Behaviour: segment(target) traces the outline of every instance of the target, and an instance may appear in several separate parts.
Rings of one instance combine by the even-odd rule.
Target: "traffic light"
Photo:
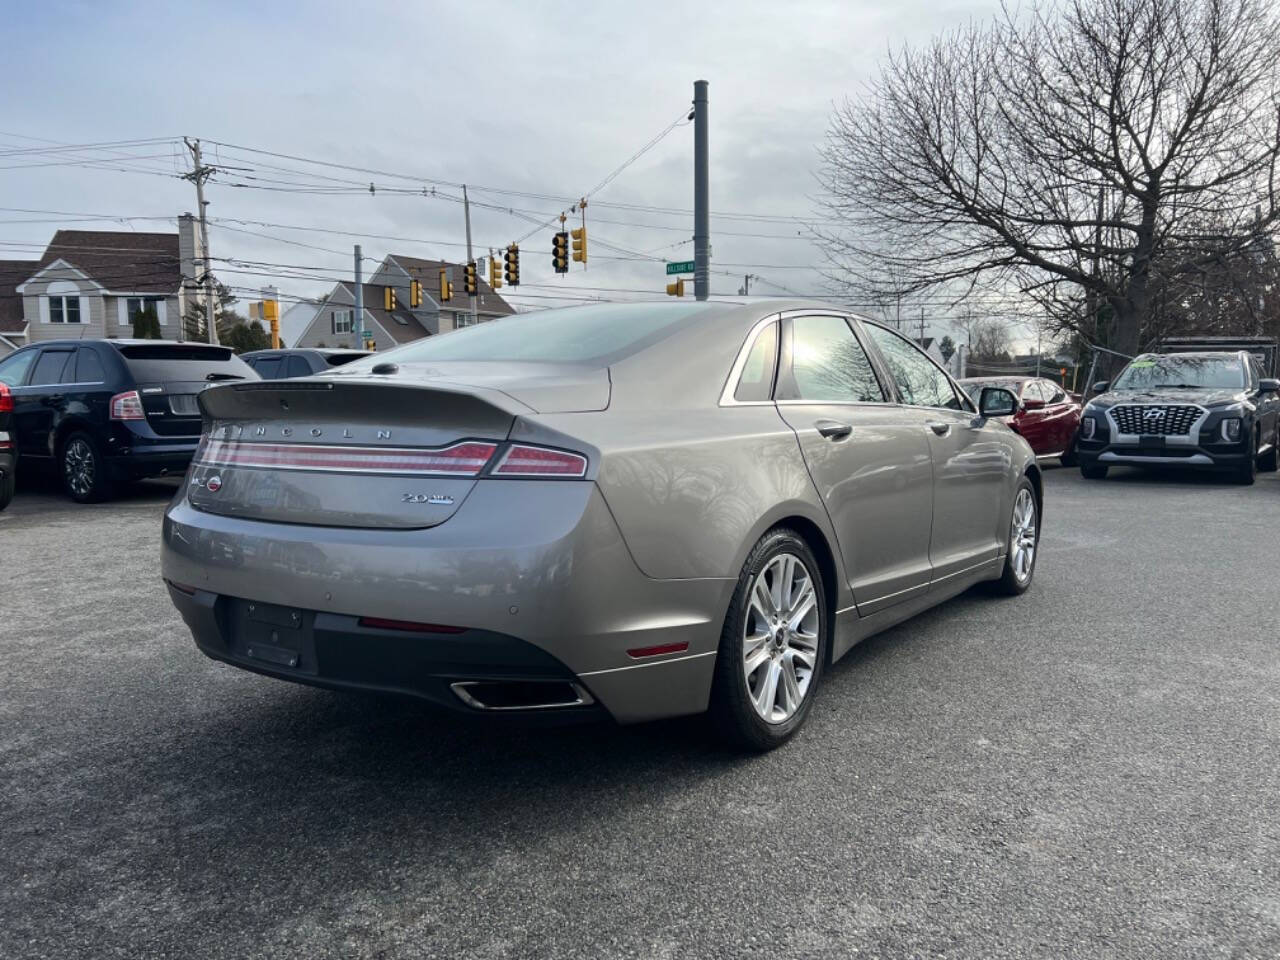
[[[682,277],[675,281],[667,284],[666,291],[668,295],[679,297],[684,297],[684,291],[685,281]]]
[[[392,311],[396,309],[397,303],[396,293],[394,287],[384,287],[384,309],[387,311]]]
[[[478,288],[477,267],[476,262],[473,260],[467,263],[465,267],[464,278],[465,291],[469,297],[478,295]]]
[[[422,289],[421,282],[416,279],[411,279],[410,288],[410,307],[414,309],[419,308],[422,304]]]
[[[489,282],[491,287],[496,290],[502,286],[502,279],[498,267],[498,260],[491,256],[489,259]]]
[[[561,231],[554,234],[553,245],[553,266],[556,273],[563,274],[568,273],[569,245],[569,236],[567,232]]]
[[[507,284],[513,287],[519,285],[519,249],[517,244],[511,243],[507,249],[504,256],[505,262],[505,277]]]
[[[571,230],[572,244],[572,258],[574,262],[579,262],[585,265],[587,261],[587,234],[585,225],[582,227]]]
[[[279,330],[279,305],[277,300],[264,300],[261,305],[262,318],[266,323],[270,332],[272,349],[279,349],[280,345]]]
[[[450,301],[452,297],[452,285],[450,279],[448,268],[443,267],[439,269],[439,298],[442,303]]]

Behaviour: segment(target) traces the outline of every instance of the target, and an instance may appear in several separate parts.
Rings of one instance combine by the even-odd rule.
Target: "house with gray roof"
[[[340,282],[322,302],[315,317],[293,346],[361,349],[360,330],[369,331],[377,350],[385,350],[427,336],[450,331],[471,322],[470,299],[464,289],[462,264],[392,254],[385,257],[363,288],[363,323],[357,326],[354,314],[354,283]],[[512,314],[515,310],[482,278],[478,278],[476,304],[476,322],[485,322]],[[447,302],[440,298],[440,269],[448,271],[452,277],[453,295]],[[422,298],[420,305],[412,306],[412,283],[416,279],[421,284]]]

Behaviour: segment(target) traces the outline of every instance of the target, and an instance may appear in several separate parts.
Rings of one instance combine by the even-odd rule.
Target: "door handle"
[[[933,421],[928,424],[930,428],[937,436],[946,436],[950,433],[951,427],[950,423],[939,421]]]
[[[852,425],[838,421],[823,419],[815,422],[815,427],[823,438],[835,441],[839,441],[848,438],[852,431]]]

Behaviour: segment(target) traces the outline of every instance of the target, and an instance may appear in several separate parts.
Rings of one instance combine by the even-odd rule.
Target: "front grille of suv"
[[[1118,405],[1110,411],[1121,434],[1136,435],[1184,436],[1189,434],[1192,426],[1204,412],[1199,407],[1188,405]]]

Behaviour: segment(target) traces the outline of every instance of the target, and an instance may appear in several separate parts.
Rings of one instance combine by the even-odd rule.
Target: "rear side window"
[[[964,407],[948,378],[921,350],[902,337],[876,324],[867,324],[866,328],[871,338],[879,349],[898,387],[904,403],[915,406],[935,407],[959,410]]]
[[[742,369],[734,395],[734,399],[741,402],[768,401],[771,397],[777,357],[777,323],[771,323],[758,333]]]
[[[64,382],[63,373],[69,366],[68,361],[74,356],[74,352],[70,350],[44,350],[35,366],[30,383],[33,386],[58,384]],[[71,372],[74,377],[74,367],[72,363]]]
[[[256,359],[253,364],[254,369],[261,378],[266,380],[277,379],[281,376],[280,370],[282,363],[282,358],[278,357],[262,357]]]
[[[302,377],[309,376],[311,372],[310,367],[306,360],[302,357],[298,356],[292,356],[287,358],[286,372],[285,377]]]
[[[83,347],[78,350],[75,366],[75,383],[105,383],[105,371],[100,358],[93,348]]]
[[[131,373],[138,382],[190,381],[233,379],[254,379],[254,371],[228,348],[198,345],[158,344],[127,345],[118,348]]]
[[[35,350],[20,353],[0,361],[0,382],[11,387],[19,386],[24,382],[27,373],[36,355]]]
[[[884,394],[865,351],[854,335],[847,321],[839,316],[801,316],[792,320],[791,370],[795,398],[816,403],[883,402]]]

